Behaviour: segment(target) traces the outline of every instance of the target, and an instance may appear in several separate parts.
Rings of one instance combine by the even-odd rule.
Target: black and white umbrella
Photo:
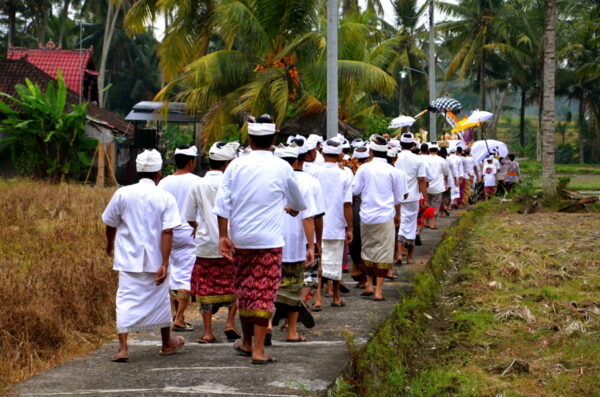
[[[448,97],[442,97],[434,100],[430,103],[430,111],[442,113],[448,111],[450,111],[456,114],[462,110],[462,104],[458,100]]]

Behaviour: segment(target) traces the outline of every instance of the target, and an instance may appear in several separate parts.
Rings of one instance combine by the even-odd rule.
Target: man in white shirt
[[[475,161],[470,152],[470,148],[466,148],[463,152],[463,163],[465,166],[466,173],[468,174],[468,179],[465,186],[465,192],[467,203],[472,200],[472,196],[474,188],[474,185],[478,178],[478,174],[476,164],[475,166]]]
[[[234,287],[235,273],[233,262],[221,255],[219,249],[219,234],[217,217],[213,212],[217,193],[222,181],[224,172],[231,161],[235,158],[240,144],[236,142],[227,143],[217,142],[209,150],[209,164],[210,170],[191,187],[183,215],[194,231],[196,238],[196,259],[192,274],[191,290],[193,295],[200,304],[200,311],[204,326],[204,333],[197,341],[201,343],[218,343],[212,328],[212,316],[218,312],[221,307],[227,307],[229,311],[224,331],[228,340],[240,339],[240,335],[235,329],[236,300]],[[200,224],[196,221],[200,218]]]
[[[434,208],[434,216],[431,220],[430,228],[437,229],[437,219],[440,208],[442,204],[442,194],[447,190],[448,186],[449,169],[446,161],[438,155],[439,149],[437,145],[432,145],[429,149],[429,156],[427,156],[429,172],[431,179],[428,185],[427,191],[430,207]]]
[[[411,263],[412,261],[417,228],[417,220],[419,209],[419,203],[422,197],[424,208],[428,206],[426,179],[427,175],[426,166],[422,159],[411,151],[415,143],[413,134],[409,132],[402,135],[400,141],[402,149],[394,166],[406,175],[409,194],[407,198],[402,201],[401,206],[401,220],[398,238],[399,244],[397,252],[397,262],[402,263],[402,259],[405,247],[407,248],[407,263]]]
[[[282,279],[276,300],[277,311],[272,324],[277,325],[280,318],[287,318],[287,324],[288,334],[286,342],[304,342],[307,340],[297,332],[297,324],[300,312],[303,308],[302,303],[302,290],[304,279],[304,269],[311,266],[314,260],[314,217],[318,212],[313,193],[313,178],[302,171],[302,164],[298,161],[299,151],[306,152],[306,148],[302,146],[297,146],[296,142],[303,145],[303,141],[294,139],[291,147],[275,148],[275,155],[287,162],[293,167],[295,176],[306,205],[306,209],[302,211],[295,217],[288,215],[284,217],[284,238],[285,244],[283,248],[282,263]],[[305,310],[306,314],[312,317],[309,312]]]
[[[275,126],[269,117],[261,116],[253,123],[248,124],[249,141],[252,150],[248,155],[240,157],[231,163],[225,172],[217,197],[213,212],[218,215],[221,255],[233,260],[236,272],[235,285],[238,307],[243,334],[242,345],[234,345],[239,354],[251,356],[253,364],[268,364],[277,360],[266,355],[264,345],[269,321],[274,311],[275,300],[281,277],[282,249],[284,244],[283,235],[283,222],[287,212],[296,215],[306,207],[291,166],[284,161],[274,156],[271,150],[275,136]]]
[[[315,157],[314,161],[316,165],[323,165],[325,161],[323,156],[321,152],[323,140],[323,137],[319,135],[314,134],[310,134],[308,138],[308,141],[310,141],[314,143],[316,147]]]
[[[373,296],[372,281],[376,277],[376,285],[374,300],[383,301],[383,282],[394,262],[395,230],[395,224],[400,224],[400,202],[409,194],[405,175],[397,170],[387,162],[388,149],[386,140],[381,135],[372,135],[370,141],[371,161],[358,169],[353,186],[353,195],[361,196],[360,217],[361,243],[362,241],[361,254],[367,279],[365,291],[360,295],[365,296]]]
[[[342,263],[345,244],[350,244],[352,240],[352,181],[346,172],[339,167],[338,163],[342,155],[342,143],[334,138],[323,143],[323,152],[325,159],[325,164],[317,169],[316,173],[312,174],[320,183],[322,188],[326,206],[324,219],[322,257],[322,272],[319,289],[322,281],[331,280],[333,285],[333,296],[332,307],[340,307],[345,306],[345,302],[340,297],[340,282],[342,278]],[[315,301],[317,311],[323,302]]]
[[[171,308],[169,296],[169,284],[164,282],[168,276],[169,261],[173,237],[173,229],[182,225],[174,196],[155,186],[161,177],[162,159],[159,152],[146,150],[136,157],[136,167],[140,181],[136,184],[120,188],[113,196],[101,217],[106,226],[107,245],[106,251],[109,256],[114,256],[114,270],[119,271],[119,283],[116,299],[116,317],[119,346],[119,352],[110,358],[113,362],[123,362],[128,360],[128,333],[161,328],[162,346],[161,355],[171,355],[184,345],[183,337],[171,338]]]
[[[459,206],[460,202],[460,197],[461,187],[464,181],[464,171],[462,162],[461,158],[457,154],[457,147],[450,148],[450,154],[448,158],[453,175],[455,179],[455,184],[452,188],[452,196],[451,196],[454,205]]]
[[[185,322],[184,313],[190,299],[191,281],[191,276],[195,261],[195,246],[191,228],[187,222],[183,223],[173,230],[173,244],[171,252],[169,277],[170,293],[176,312],[173,322],[173,328],[174,332],[193,331],[193,326]],[[183,214],[185,204],[191,186],[200,179],[193,171],[196,166],[196,159],[198,152],[196,146],[180,146],[175,151],[174,157],[176,168],[175,173],[161,180],[157,186],[173,195],[177,201],[179,213]]]

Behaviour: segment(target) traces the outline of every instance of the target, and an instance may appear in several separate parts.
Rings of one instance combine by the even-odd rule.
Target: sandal
[[[265,360],[252,360],[252,364],[257,365],[265,365],[278,362],[277,358],[269,357]]]
[[[236,328],[226,328],[224,331],[225,334],[228,340],[231,341],[236,340],[241,338],[241,335],[234,329]]]
[[[172,330],[175,332],[184,332],[193,331],[194,329],[193,325],[189,324],[190,323],[185,323],[185,327],[182,327],[177,325],[173,325]]]
[[[343,300],[341,300],[340,303],[333,303],[332,302],[331,307],[345,307],[346,305],[345,301]]]
[[[167,352],[164,352],[161,348],[160,355],[171,355],[175,353],[183,347],[185,343],[185,339],[183,337],[179,336],[174,339],[179,342],[177,344],[171,351]]]
[[[238,355],[246,357],[250,357],[252,356],[252,352],[251,351],[247,351],[242,349],[240,344],[236,343],[235,342],[233,346]]]
[[[300,335],[299,336],[297,339],[286,339],[286,342],[292,343],[307,342],[307,341],[308,340]]]
[[[360,296],[365,297],[373,296],[374,294],[374,292],[369,292],[365,291],[360,294]]]
[[[216,344],[221,343],[217,338],[213,337],[212,339],[201,338],[197,339],[197,342],[201,344]]]
[[[115,355],[109,358],[111,362],[115,362],[120,363],[125,362],[129,360],[129,358],[128,356],[126,357]]]

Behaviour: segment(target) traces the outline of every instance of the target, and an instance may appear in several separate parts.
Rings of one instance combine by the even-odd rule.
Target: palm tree
[[[480,92],[480,108],[486,108],[486,96],[487,54],[486,45],[493,42],[496,31],[497,15],[503,4],[503,0],[459,0],[457,4],[443,1],[436,2],[437,8],[453,18],[451,20],[440,23],[436,27],[441,33],[446,35],[445,44],[456,52],[447,69],[446,76],[446,82],[457,72],[460,80],[464,78],[474,71],[476,72],[476,82]]]
[[[211,25],[210,34],[203,33],[199,40],[206,41],[207,53],[189,62],[185,57],[172,64],[173,70],[183,71],[177,76],[172,76],[157,98],[184,101],[190,111],[205,113],[203,120],[203,140],[208,143],[219,138],[225,126],[231,124],[243,125],[245,114],[272,113],[279,124],[288,118],[303,114],[320,113],[325,110],[325,75],[326,22],[317,15],[322,5],[322,0],[249,0],[243,1],[224,0],[214,3],[209,19]],[[339,74],[340,78],[340,118],[346,118],[371,105],[371,96],[375,93],[386,96],[393,95],[395,83],[387,73],[369,62],[369,45],[377,34],[376,28],[349,17],[340,22]],[[210,42],[222,43],[222,47],[210,48]],[[173,15],[173,21],[181,18],[177,9]],[[196,33],[183,30],[192,40]],[[184,43],[182,47],[189,50],[191,45]]]
[[[545,0],[545,8],[546,14],[544,28],[544,69],[543,121],[543,132],[542,181],[544,198],[553,198],[556,194],[555,172],[554,165],[554,137],[555,107],[555,74],[556,60],[555,56],[556,44],[556,33],[555,29],[556,21],[556,0]]]

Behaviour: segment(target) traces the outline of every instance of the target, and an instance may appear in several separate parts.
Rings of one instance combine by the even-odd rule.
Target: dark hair
[[[224,160],[214,160],[209,158],[209,168],[212,170],[214,170],[222,168],[228,162]]]
[[[273,121],[272,117],[268,114],[264,114],[254,120],[257,123],[268,123],[272,124],[273,122]]]
[[[197,158],[194,156],[190,156],[182,154],[175,154],[174,157],[175,164],[177,169],[182,169],[186,167],[190,161],[194,160]],[[182,145],[177,147],[177,149],[183,150],[188,149],[192,146],[189,145]]]
[[[292,165],[296,162],[297,158],[291,157],[282,157],[281,159],[285,161],[291,165],[289,166],[294,166]]]
[[[339,158],[339,155],[337,154],[331,154],[323,153],[323,156],[329,158],[335,159]]]
[[[415,147],[411,150],[412,152],[413,153],[418,155],[420,153],[420,149],[419,147]]]
[[[274,139],[275,135],[269,135],[259,136],[249,135],[249,139],[257,148],[262,149],[268,149],[272,146]]]
[[[422,143],[424,144],[421,144],[420,148],[421,152],[426,153],[429,151],[429,145],[426,143]]]
[[[509,160],[514,161],[515,159],[515,155],[511,153],[511,154],[508,155]]]
[[[414,143],[412,143],[400,142],[401,148],[404,150],[411,150],[414,145]]]
[[[350,152],[351,148],[343,148],[342,151],[344,154],[348,154]]]
[[[463,153],[463,148],[461,146],[457,146],[456,151],[458,153]]]
[[[153,172],[137,172],[138,177],[139,179],[143,179],[145,178],[153,180],[160,171],[157,171]]]
[[[438,155],[442,157],[445,158],[448,156],[448,152],[446,148],[440,148]]]
[[[374,157],[380,158],[384,158],[384,160],[387,156],[387,151],[378,151],[371,149],[374,155]]]
[[[366,162],[369,158],[368,157],[366,158],[357,158],[358,163],[361,164]]]

